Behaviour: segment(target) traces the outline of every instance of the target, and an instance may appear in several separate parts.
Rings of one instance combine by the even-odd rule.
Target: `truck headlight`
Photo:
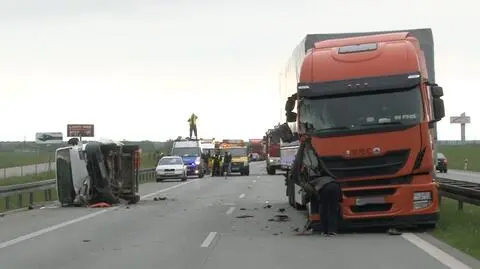
[[[414,201],[418,201],[431,200],[432,198],[432,193],[430,192],[415,192],[413,198]]]
[[[413,208],[416,209],[422,209],[427,207],[431,205],[432,203],[432,193],[430,192],[415,192],[413,198]]]

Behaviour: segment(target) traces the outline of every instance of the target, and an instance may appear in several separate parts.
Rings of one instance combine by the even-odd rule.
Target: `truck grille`
[[[342,156],[328,156],[322,158],[325,164],[336,177],[340,179],[345,178],[365,177],[391,175],[397,173],[407,162],[410,151],[408,148],[403,150],[391,151],[382,156],[349,159]]]

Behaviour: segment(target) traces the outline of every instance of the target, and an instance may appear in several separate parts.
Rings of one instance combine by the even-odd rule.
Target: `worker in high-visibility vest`
[[[192,131],[194,134],[196,139],[198,139],[197,132],[197,127],[196,123],[198,118],[193,112],[192,114],[188,120],[190,129],[189,130],[189,137],[192,138]]]
[[[222,157],[220,154],[220,150],[216,150],[213,163],[212,176],[220,176],[221,174],[221,167]]]

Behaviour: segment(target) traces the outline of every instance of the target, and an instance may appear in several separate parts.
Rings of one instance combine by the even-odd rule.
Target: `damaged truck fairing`
[[[90,142],[86,144],[59,148],[56,152],[57,180],[57,190],[58,198],[62,206],[83,205],[89,205],[98,203],[117,204],[122,199],[134,204],[139,201],[138,191],[139,187],[138,178],[139,158],[138,154],[139,148],[137,145],[126,145],[110,141],[105,142]]]

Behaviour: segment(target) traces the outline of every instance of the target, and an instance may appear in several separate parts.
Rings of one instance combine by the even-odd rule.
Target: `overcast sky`
[[[480,139],[480,113],[476,96],[480,56],[475,25],[478,21],[473,0],[424,0],[420,1],[406,0],[328,0],[264,1],[176,0],[0,0],[0,117],[2,125],[0,140],[33,140],[35,132],[66,131],[66,123],[94,123],[97,137],[137,140],[141,139],[160,140],[188,134],[187,117],[194,111],[199,117],[198,125],[200,137],[261,138],[264,132],[279,120],[278,75],[294,48],[307,33],[320,33],[366,31],[432,27],[435,41],[437,83],[444,87],[447,117],[439,124],[439,139],[460,139],[460,127],[450,125],[448,117],[465,112],[472,117],[472,124],[467,127],[467,139]]]

